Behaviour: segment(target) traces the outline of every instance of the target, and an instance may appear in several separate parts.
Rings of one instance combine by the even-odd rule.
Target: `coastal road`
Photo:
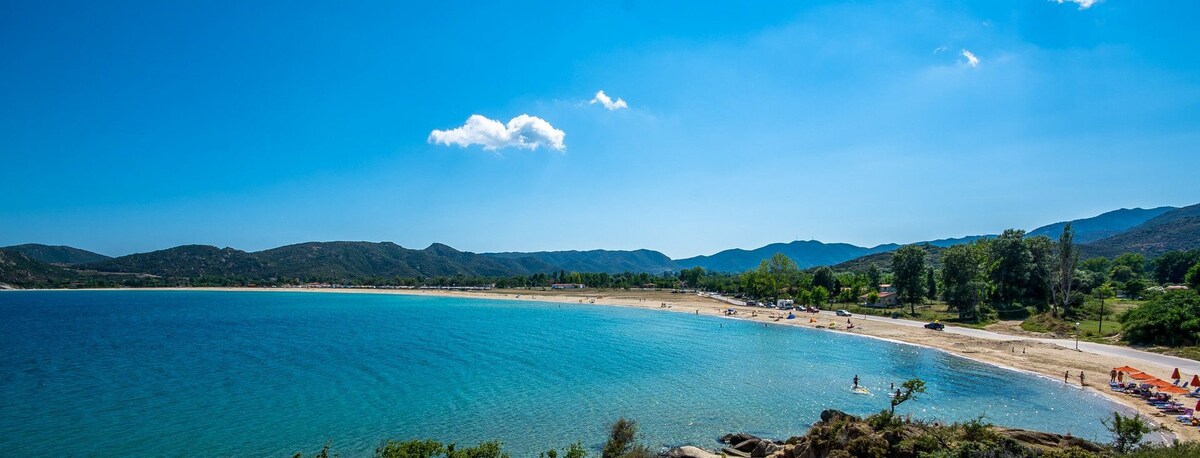
[[[1200,361],[1198,361],[1129,348],[1083,341],[1078,341],[1078,350],[1101,355],[1152,362],[1166,367],[1177,368],[1186,373],[1200,373]],[[946,326],[943,332],[984,339],[1000,341],[1034,341],[1056,345],[1071,349],[1076,349],[1076,341],[1072,339],[1060,339],[1020,336],[1005,334],[984,330],[952,326]],[[855,315],[856,319],[888,323],[916,328],[923,332],[938,332],[924,329],[925,322],[902,319],[895,319],[865,315]]]

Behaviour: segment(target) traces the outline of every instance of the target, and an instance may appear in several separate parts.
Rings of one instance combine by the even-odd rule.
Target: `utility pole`
[[[1104,296],[1103,291],[1099,288],[1097,288],[1097,293],[1100,298],[1100,310],[1099,327],[1098,331],[1101,336],[1103,336],[1103,330],[1104,308]]]

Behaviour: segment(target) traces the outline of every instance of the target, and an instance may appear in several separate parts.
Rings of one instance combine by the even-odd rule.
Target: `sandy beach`
[[[573,303],[590,305],[635,307],[676,313],[697,314],[755,321],[771,325],[783,325],[821,328],[829,332],[841,332],[923,346],[1010,369],[1032,373],[1062,381],[1066,372],[1070,374],[1066,383],[1080,387],[1079,373],[1083,371],[1085,384],[1081,387],[1135,409],[1171,430],[1179,439],[1190,441],[1200,440],[1200,429],[1179,425],[1172,416],[1164,415],[1138,398],[1110,391],[1107,383],[1110,368],[1129,365],[1166,380],[1174,368],[1165,366],[1158,355],[1119,348],[1121,356],[1106,352],[1089,351],[1086,346],[1080,351],[1047,341],[1044,337],[1005,335],[1004,340],[928,330],[890,322],[885,318],[852,316],[853,329],[846,329],[847,318],[835,316],[830,310],[819,314],[797,313],[794,320],[783,319],[787,312],[761,308],[731,305],[709,297],[664,291],[578,289],[574,290],[501,290],[479,291],[305,288],[187,288],[200,291],[246,291],[417,295]],[[738,312],[727,316],[724,311],[731,308]],[[1188,370],[1181,369],[1189,377]]]

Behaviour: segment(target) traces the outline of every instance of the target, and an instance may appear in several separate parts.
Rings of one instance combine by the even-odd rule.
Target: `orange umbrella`
[[[1159,390],[1161,392],[1171,394],[1185,394],[1189,392],[1188,390],[1174,385],[1164,387],[1160,387]]]
[[[1141,371],[1135,368],[1133,368],[1129,366],[1122,366],[1120,367],[1114,368],[1114,370],[1127,373],[1141,372]]]
[[[1148,380],[1144,383],[1158,388],[1161,390],[1170,387],[1175,388],[1179,388],[1168,382],[1160,379],[1155,378]]]
[[[1175,368],[1172,373],[1171,378],[1177,380],[1181,378],[1180,373],[1178,368]]]
[[[1147,374],[1140,372],[1131,372],[1126,375],[1132,378],[1138,380],[1157,380],[1157,378]]]
[[[1196,374],[1198,375],[1194,375],[1189,385],[1195,387],[1200,386],[1200,374]]]

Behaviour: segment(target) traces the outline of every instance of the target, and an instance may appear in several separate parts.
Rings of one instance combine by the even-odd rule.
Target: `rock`
[[[764,458],[772,454],[781,449],[780,446],[769,441],[762,440],[758,442],[754,448],[750,453],[751,457],[756,458]]]
[[[727,444],[739,444],[748,440],[754,439],[758,439],[757,437],[747,433],[737,433],[735,434],[726,434],[720,438],[720,442]]]
[[[684,446],[671,449],[664,455],[669,458],[720,458],[720,455],[692,446]]]
[[[762,441],[757,438],[752,438],[743,441],[731,447],[737,450],[748,453],[754,450]]]
[[[731,447],[726,447],[722,449],[722,453],[729,456],[735,457],[746,458],[750,458],[750,454],[746,452],[741,451]]]
[[[857,417],[847,414],[839,410],[833,409],[826,409],[821,412],[820,417],[821,422],[827,423],[838,418],[844,417],[856,420],[858,419]]]
[[[1044,450],[1069,448],[1073,446],[1091,452],[1098,452],[1102,450],[1101,446],[1086,440],[1070,436],[1065,436],[1057,434],[1011,428],[998,427],[997,432],[1025,445]]]

